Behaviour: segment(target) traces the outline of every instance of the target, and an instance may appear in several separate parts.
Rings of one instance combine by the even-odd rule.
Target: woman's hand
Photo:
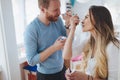
[[[78,16],[76,14],[74,17],[73,15],[70,19],[70,29],[75,29],[77,25],[78,25],[80,21]]]
[[[65,24],[68,29],[70,25],[70,19],[72,16],[72,12],[70,11],[68,11],[64,14],[62,14],[63,19],[65,20]]]
[[[65,76],[67,80],[87,80],[87,75],[79,71],[71,72],[70,74],[69,70],[66,70],[66,72]]]
[[[84,77],[83,77],[81,72],[77,71],[76,71],[72,73],[70,77],[70,80],[85,80]]]
[[[66,71],[65,76],[67,80],[72,80],[70,79],[71,73],[69,67]]]

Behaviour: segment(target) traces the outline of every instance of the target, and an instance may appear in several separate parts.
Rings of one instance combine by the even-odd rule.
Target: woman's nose
[[[84,24],[85,19],[83,19],[82,18],[81,23]]]

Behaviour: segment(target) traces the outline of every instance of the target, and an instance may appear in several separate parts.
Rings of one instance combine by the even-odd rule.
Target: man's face
[[[57,21],[60,14],[60,4],[59,0],[51,0],[49,4],[48,10],[47,8],[45,12],[46,18],[50,21]]]

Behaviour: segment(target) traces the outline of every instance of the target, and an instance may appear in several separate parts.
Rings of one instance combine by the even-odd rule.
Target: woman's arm
[[[66,41],[64,47],[63,51],[63,55],[64,59],[68,59],[66,60],[71,59],[72,55],[72,42],[74,37],[74,33],[75,29],[73,30],[71,29]]]
[[[71,16],[70,22],[71,26],[70,24],[70,31],[64,46],[63,53],[63,58],[68,60],[71,59],[72,55],[72,42],[73,40],[76,27],[76,24],[80,23],[79,22],[79,20],[77,16],[73,16],[72,18]]]

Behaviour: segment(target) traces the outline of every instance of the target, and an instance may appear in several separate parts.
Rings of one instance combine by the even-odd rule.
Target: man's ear
[[[41,6],[40,8],[42,12],[45,12],[45,8]]]

